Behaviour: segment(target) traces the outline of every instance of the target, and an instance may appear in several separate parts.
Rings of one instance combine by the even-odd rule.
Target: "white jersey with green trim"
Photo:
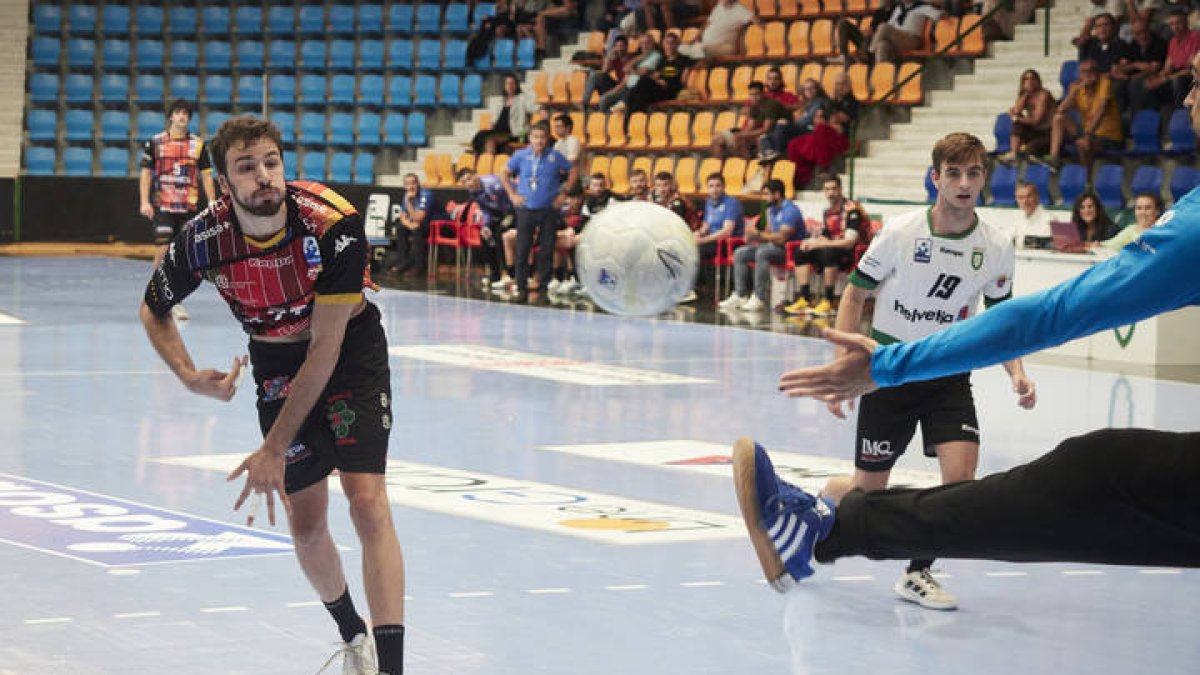
[[[935,234],[932,229],[931,209],[925,208],[888,219],[859,262],[850,280],[857,286],[876,291],[873,330],[875,338],[883,343],[916,340],[975,315],[981,295],[992,301],[1003,300],[1011,294],[1015,257],[1013,242],[998,229],[977,217],[975,225],[960,235]]]

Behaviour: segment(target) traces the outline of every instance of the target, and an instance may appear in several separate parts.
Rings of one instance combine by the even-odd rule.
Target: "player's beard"
[[[268,200],[253,204],[242,199],[236,190],[231,189],[230,193],[232,198],[243,210],[252,215],[262,217],[268,217],[276,215],[283,206],[284,200],[284,194],[280,193],[278,199]]]

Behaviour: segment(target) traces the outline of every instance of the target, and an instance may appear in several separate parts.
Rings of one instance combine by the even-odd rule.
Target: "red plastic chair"
[[[729,295],[727,286],[731,284],[731,275],[727,279],[724,270],[733,266],[735,249],[745,243],[744,237],[736,236],[731,236],[718,240],[716,252],[713,262],[715,269],[714,300],[719,302],[722,295]],[[747,222],[746,227],[752,227],[751,223]]]
[[[461,252],[463,245],[461,228],[460,224],[452,220],[432,220],[429,227],[429,247],[428,278],[436,278],[436,265],[438,258],[438,253],[441,246],[449,246],[454,248],[456,253],[456,274],[461,266]]]

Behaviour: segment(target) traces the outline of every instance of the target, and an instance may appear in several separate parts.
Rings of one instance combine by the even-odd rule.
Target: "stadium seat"
[[[41,36],[33,38],[31,46],[31,54],[33,61],[35,67],[46,69],[57,69],[59,65],[61,46],[60,40],[56,37],[48,37]]]
[[[187,6],[172,6],[168,12],[168,32],[173,37],[191,37],[197,35],[199,31],[199,20],[196,8]],[[139,5],[137,10],[136,17],[139,35],[141,34],[144,18],[144,14],[153,10],[158,10],[160,14],[158,30],[161,31],[161,8],[153,7],[146,5]],[[153,26],[153,18],[146,18],[150,22]]]
[[[463,78],[462,89],[462,102],[465,107],[473,109],[483,107],[483,101],[482,86],[483,82],[481,74],[476,73],[469,73]]]
[[[214,4],[206,4],[201,11],[201,25],[203,31],[206,36],[226,36],[230,31],[230,19],[228,7]]]
[[[681,193],[686,194],[695,194],[699,191],[697,184],[697,159],[692,156],[685,156],[679,159],[674,171],[678,188]]]
[[[887,95],[891,91],[895,84],[896,69],[895,64],[888,62],[883,62],[874,64],[871,70],[871,85],[872,95],[870,101],[875,102],[882,101],[889,98]]]
[[[514,69],[516,62],[515,57],[516,43],[511,39],[503,38],[501,39],[496,39],[493,44],[491,69],[494,71],[510,71]]]
[[[29,75],[29,88],[31,101],[35,103],[57,103],[59,91],[59,80],[58,75],[50,73],[34,72]]]
[[[138,75],[134,81],[134,90],[135,102],[139,105],[153,104],[154,105],[161,105],[164,99],[164,85],[162,75]]]
[[[548,73],[540,72],[534,75],[533,86],[532,84],[534,100],[537,105],[542,106],[548,105],[552,102],[551,83],[551,77]]]
[[[358,82],[359,88],[359,94],[357,100],[358,104],[362,106],[378,108],[384,106],[384,81],[382,76],[377,74],[367,74],[360,77]]]
[[[95,4],[76,3],[72,3],[68,13],[68,32],[72,35],[91,35],[96,32],[97,10]]]
[[[461,104],[461,79],[457,74],[449,73],[445,73],[441,75],[438,86],[439,92],[439,101],[441,106],[446,107],[459,107]]]
[[[857,63],[851,65],[847,71],[850,81],[853,95],[860,101],[868,101],[871,97],[869,81],[869,67],[865,64]],[[787,81],[785,72],[785,82]]]
[[[435,76],[426,74],[418,74],[414,79],[413,100],[413,104],[418,107],[437,107],[437,85]]]
[[[1161,167],[1148,165],[1138,167],[1134,174],[1130,184],[1130,192],[1135,198],[1138,194],[1148,192],[1157,195],[1161,195],[1164,178],[1163,170]]]
[[[464,2],[452,2],[446,5],[445,11],[443,19],[444,23],[444,33],[451,35],[464,35],[470,32],[471,28],[470,23],[470,8],[468,4]]]
[[[106,3],[100,10],[100,28],[103,36],[126,36],[130,33],[131,23],[131,11],[128,5]]]
[[[299,67],[304,70],[313,71],[325,71],[327,66],[327,49],[324,40],[311,39],[300,42],[300,52]]]
[[[298,19],[297,24],[297,34],[304,36],[314,36],[323,35],[325,31],[325,10],[324,5],[305,4],[301,5],[297,15]]]
[[[198,68],[199,62],[199,55],[197,45],[195,42],[188,40],[173,40],[169,51],[170,57],[170,66],[173,71],[193,72]]]
[[[387,27],[389,33],[407,35],[412,34],[413,30],[414,16],[414,10],[413,6],[408,4],[393,3],[389,6]]]
[[[75,38],[67,41],[67,67],[73,69],[88,70],[93,69],[96,61],[96,48],[95,41],[90,39]],[[157,42],[159,49],[158,68],[161,69],[161,42]]]
[[[276,39],[271,41],[267,49],[266,62],[266,69],[271,72],[292,71],[296,68],[296,43],[290,39]]]
[[[209,40],[204,43],[202,54],[204,71],[209,72],[229,73],[232,69],[232,48],[229,42]]]
[[[1065,97],[1070,85],[1078,79],[1078,61],[1074,60],[1067,60],[1062,63],[1060,70],[1059,81],[1062,90],[1058,99]]]
[[[92,167],[93,153],[91,147],[69,146],[64,149],[63,158],[63,166],[64,174],[70,176],[92,176]]]
[[[1012,120],[1008,113],[1001,113],[996,116],[993,132],[995,140],[995,147],[994,154],[1004,154],[1010,152],[1011,145]]]
[[[91,141],[94,135],[94,116],[92,110],[68,109],[65,114],[64,137],[67,141]]]
[[[238,42],[236,49],[237,55],[237,64],[239,71],[257,72],[263,69],[264,50],[262,41],[244,40]]]
[[[214,135],[223,123],[230,118],[230,113],[217,110],[209,110],[204,117],[204,127],[202,133],[206,136],[210,136]]]
[[[607,143],[610,148],[621,148],[625,146],[627,142],[626,129],[625,121],[627,116],[623,113],[618,112],[614,112],[607,115],[605,132],[607,137]]]
[[[348,106],[354,105],[356,101],[355,91],[356,79],[354,75],[342,73],[333,75],[330,79],[330,93],[329,100],[333,105]]]
[[[809,50],[808,38],[809,30],[809,22],[805,21],[792,21],[788,27],[787,35],[786,39],[788,47],[788,54],[793,57],[802,58],[807,57]]]
[[[310,74],[301,76],[298,89],[299,97],[299,104],[308,106],[323,106],[327,101],[327,78],[323,75],[315,75]]]
[[[85,74],[73,73],[67,75],[64,80],[64,99],[67,104],[84,104],[91,105],[94,85],[93,76]]]
[[[663,155],[655,159],[650,175],[651,180],[660,173],[674,173],[676,161],[674,156],[668,155]]]
[[[326,181],[326,172],[325,168],[326,162],[325,154],[323,150],[308,149],[304,154],[300,171],[301,175],[307,180]]]
[[[810,24],[808,39],[808,48],[807,57],[812,58],[825,58],[833,56],[834,50],[833,22],[829,19],[817,19]]]
[[[626,141],[624,147],[630,150],[641,150],[646,148],[648,144],[647,130],[648,116],[643,112],[632,112],[628,117],[628,122],[626,130]]]
[[[1179,108],[1172,113],[1168,123],[1168,136],[1171,143],[1171,147],[1167,154],[1174,155],[1184,155],[1196,153],[1197,141],[1196,135],[1192,129],[1187,110]]]
[[[1122,191],[1123,168],[1119,165],[1113,164],[1102,164],[1095,170],[1094,179],[1094,189],[1106,209],[1118,209],[1123,208],[1125,200]]]
[[[413,56],[413,44],[411,40],[407,39],[393,39],[390,44],[388,51],[388,64],[391,69],[395,71],[411,71],[414,65]]]
[[[917,106],[922,104],[924,99],[923,93],[922,76],[920,69],[923,65],[915,62],[905,62],[900,65],[896,78],[900,88],[895,103],[899,105]]]
[[[608,174],[610,179],[611,184],[610,189],[617,194],[623,194],[629,192],[629,165],[628,156],[621,154],[610,158]]]
[[[262,7],[251,4],[240,3],[234,12],[232,29],[234,34],[239,37],[259,36],[263,31],[263,12]]]
[[[256,108],[260,107],[263,101],[263,78],[259,75],[240,75],[237,80],[237,101],[239,106],[243,108]]]
[[[1065,205],[1069,206],[1086,190],[1087,173],[1085,168],[1078,164],[1067,164],[1060,169],[1058,185],[1060,194]]]
[[[330,160],[329,179],[331,182],[344,184],[353,182],[353,157],[350,152],[334,152]]]
[[[136,45],[135,54],[136,66],[139,72],[162,72],[164,68],[164,53],[163,42],[156,40],[139,40]]]
[[[741,193],[745,183],[745,177],[747,169],[747,161],[741,157],[729,157],[725,162],[722,170],[722,174],[725,179],[726,189],[729,194],[736,195]]]
[[[406,143],[406,125],[407,119],[405,114],[400,112],[390,111],[384,116],[383,131],[383,144],[390,147],[403,147]]]
[[[32,8],[34,32],[38,34],[51,35],[56,37],[60,34],[62,21],[62,9],[59,5],[40,3],[35,3]]]
[[[233,103],[232,81],[228,76],[222,75],[207,75],[204,79],[204,95],[203,100],[208,105],[228,106]]]
[[[371,3],[359,3],[356,21],[356,30],[359,35],[367,35],[374,36],[383,34],[384,24],[383,8],[381,4]]]
[[[415,32],[419,34],[431,35],[439,33],[441,29],[441,8],[440,4],[432,3],[419,3],[415,9]]]
[[[412,85],[412,78],[406,75],[393,75],[388,82],[388,105],[392,108],[409,108],[413,106]]]
[[[332,145],[343,146],[354,146],[354,117],[353,113],[345,112],[335,112],[330,116],[328,137],[329,141]]]
[[[765,53],[768,58],[777,59],[787,56],[788,51],[787,34],[786,36],[787,27],[785,23],[780,21],[772,21],[766,25],[763,36]]]
[[[105,147],[101,149],[100,158],[100,175],[111,177],[120,177],[129,175],[129,153],[126,149],[117,147]]]
[[[199,83],[198,78],[194,75],[176,75],[171,77],[169,81],[170,95],[171,99],[184,99],[190,101],[197,101],[199,93]]]
[[[442,66],[444,69],[461,71],[467,69],[467,42],[460,39],[451,39],[446,42],[445,49],[442,59]]]
[[[154,38],[161,37],[163,33],[163,21],[164,13],[162,7],[153,3],[140,2],[133,16],[134,23],[136,27],[133,32],[140,38]],[[191,15],[191,25],[188,33],[180,32],[178,28],[189,28],[186,24],[186,16],[182,18],[180,27],[171,26],[171,35],[187,35],[194,36],[196,32],[196,12],[193,8]]]
[[[789,160],[778,160],[773,164],[770,176],[771,179],[778,179],[784,184],[785,190],[785,196],[789,199],[794,198],[795,188],[794,182],[796,167],[795,163]]]
[[[673,113],[670,117],[668,125],[668,132],[667,147],[673,149],[685,149],[689,147],[691,143],[690,136],[690,129],[692,122],[690,113],[683,111]]]
[[[418,41],[416,45],[417,53],[416,68],[428,71],[436,71],[440,68],[441,62],[441,43],[439,39],[427,38]]]
[[[1170,185],[1170,189],[1173,200],[1177,201],[1182,198],[1185,194],[1194,189],[1200,184],[1200,169],[1188,166],[1178,166],[1171,175]]]
[[[926,169],[924,177],[924,184],[928,203],[936,203],[938,195],[938,190],[932,178],[931,173],[934,168],[931,166]]]
[[[729,73],[727,69],[723,67],[715,67],[710,70],[707,85],[707,100],[711,102],[726,102],[731,100],[729,88]]]
[[[517,45],[516,63],[516,67],[521,70],[531,70],[537,67],[536,58],[536,42],[531,38],[520,39]]]
[[[326,139],[326,119],[324,113],[318,112],[305,112],[300,115],[298,125],[298,142],[302,145],[317,145],[324,144]]]
[[[1149,156],[1161,154],[1162,149],[1159,137],[1159,131],[1161,120],[1158,110],[1144,109],[1134,114],[1130,126],[1129,136],[1133,144],[1126,154],[1133,156]]]
[[[355,33],[355,9],[353,4],[336,3],[329,6],[328,25],[328,32],[332,35],[341,37],[344,36],[353,36]]]
[[[364,152],[357,152],[354,157],[353,173],[355,183],[364,184],[374,184],[374,173],[375,155]]]
[[[477,28],[479,26],[482,19],[487,18],[494,17],[496,13],[496,6],[494,2],[478,2],[474,4],[474,10],[472,18],[473,26]]]
[[[606,125],[606,116],[602,113],[592,113],[587,117],[586,126],[586,146],[590,148],[595,148],[604,147],[607,142],[607,138],[605,129]]]
[[[424,113],[418,112],[413,112],[408,116],[407,125],[406,138],[408,145],[419,146],[423,146],[427,143],[426,122],[426,117]]]
[[[264,32],[270,37],[286,37],[290,38],[295,35],[295,7],[290,4],[272,4],[266,11]]]
[[[42,146],[29,146],[25,152],[25,162],[26,172],[31,175],[53,175],[55,171],[55,152],[53,148]]]
[[[268,95],[269,99],[268,103],[272,108],[276,107],[291,108],[296,105],[296,82],[294,77],[289,75],[273,75],[267,81]]]
[[[101,46],[102,60],[102,70],[111,73],[120,73],[127,72],[131,65],[130,49],[128,41],[115,39],[106,39]]]
[[[746,59],[754,61],[759,61],[765,58],[766,55],[764,37],[764,28],[758,24],[750,24],[744,30],[742,36],[742,48],[741,52],[733,57],[735,59]]]
[[[1048,205],[1050,202],[1050,174],[1048,168],[1040,164],[1030,163],[1025,167],[1024,181],[1035,186],[1040,197],[1040,203]]]
[[[294,113],[287,111],[273,111],[269,117],[272,122],[279,128],[285,146],[294,146],[296,141],[296,118]]]
[[[349,71],[355,69],[355,45],[353,41],[344,39],[332,40],[329,47],[329,67],[333,70],[338,70]]]
[[[362,71],[381,72],[384,70],[384,43],[380,40],[364,40],[359,42],[358,61],[357,59],[358,69]]]
[[[355,139],[357,145],[367,147],[378,147],[382,141],[381,129],[382,121],[380,115],[374,112],[360,112],[357,119],[355,129]]]
[[[27,114],[26,122],[31,141],[47,141],[52,142],[57,139],[57,114],[55,110],[37,109],[31,109]]]

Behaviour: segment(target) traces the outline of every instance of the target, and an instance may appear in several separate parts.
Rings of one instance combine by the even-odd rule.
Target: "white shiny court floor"
[[[766,588],[737,516],[725,453],[739,435],[752,435],[783,456],[796,478],[813,482],[848,465],[853,429],[812,402],[787,400],[773,390],[782,370],[827,358],[827,347],[812,338],[713,325],[630,319],[400,291],[377,293],[392,350],[394,428],[389,481],[408,571],[408,673],[504,675],[758,673],[960,674],[1200,672],[1199,572],[1184,570],[940,561],[937,565],[962,609],[940,614],[901,602],[890,592],[903,564],[850,559],[825,568],[785,598]],[[314,673],[330,653],[337,633],[289,554],[285,527],[245,529],[231,507],[238,488],[224,481],[224,471],[259,443],[251,389],[247,385],[229,405],[186,393],[149,348],[136,315],[148,263],[102,258],[0,258],[0,675],[54,673]],[[1000,368],[979,371],[974,380],[984,436],[981,471],[992,472],[1035,457],[1069,435],[1108,425],[1195,430],[1200,388],[1194,385],[1034,364],[1041,399],[1035,412],[1019,411]],[[223,367],[245,351],[245,338],[210,288],[186,301],[192,317],[182,332],[198,364]],[[332,497],[331,527],[346,553],[355,601],[364,610],[356,542],[342,496]],[[905,482],[930,481],[932,462],[912,452],[901,462]]]

